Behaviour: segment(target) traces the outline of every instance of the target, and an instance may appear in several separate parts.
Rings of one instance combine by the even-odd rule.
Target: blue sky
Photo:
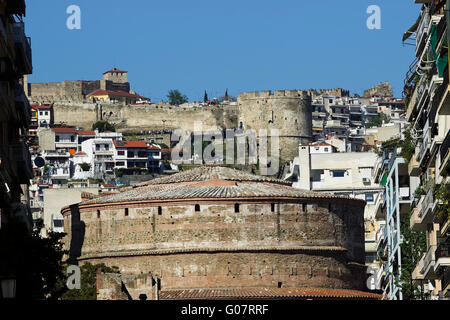
[[[192,100],[201,100],[206,89],[210,97],[223,95],[227,87],[231,96],[243,91],[274,89],[344,88],[360,94],[366,89],[381,81],[391,81],[396,96],[401,96],[404,76],[414,57],[414,46],[402,46],[401,36],[416,21],[420,8],[413,0],[224,0],[166,0],[162,1],[146,0],[27,0],[26,32],[32,39],[34,73],[30,77],[30,82],[50,82],[66,80],[99,80],[103,72],[113,67],[127,70],[132,89],[156,102],[165,98],[169,89],[178,89]],[[74,4],[81,8],[81,30],[70,30],[66,28],[67,7]],[[369,30],[366,26],[367,15],[366,10],[369,5],[378,5],[381,9],[381,30]]]

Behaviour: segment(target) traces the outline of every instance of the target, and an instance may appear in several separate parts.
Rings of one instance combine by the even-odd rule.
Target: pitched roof
[[[118,148],[143,148],[147,149],[147,145],[145,141],[116,141],[114,140],[113,142],[115,147]]]
[[[86,131],[78,130],[77,133],[79,135],[94,135],[95,137],[95,131]]]
[[[113,68],[113,69],[107,71],[102,74],[117,72],[120,73],[126,73],[129,71],[122,70],[117,68]]]
[[[159,299],[164,300],[178,300],[201,299],[210,299],[215,300],[235,298],[244,299],[332,299],[345,300],[349,299],[354,300],[380,300],[382,295],[369,292],[355,290],[341,289],[315,288],[242,288],[240,289],[195,289],[173,290],[164,290],[159,292]]]
[[[52,128],[52,130],[56,133],[74,133],[74,135],[77,131],[76,128],[70,128],[64,127],[62,128]]]

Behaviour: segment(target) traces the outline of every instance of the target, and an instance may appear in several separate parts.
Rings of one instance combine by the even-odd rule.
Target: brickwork
[[[364,269],[351,267],[348,262],[364,263],[363,206],[350,200],[316,201],[306,201],[291,203],[267,199],[266,203],[239,203],[239,213],[235,212],[235,202],[200,203],[200,211],[195,211],[195,202],[182,205],[146,206],[129,204],[112,208],[78,208],[80,215],[79,225],[84,225],[84,238],[80,260],[118,266],[123,274],[152,273],[160,277],[163,289],[191,288],[238,287],[252,286],[261,287],[276,287],[280,284],[289,287],[322,287],[363,289]],[[67,240],[72,238],[72,220],[68,210],[64,211]],[[125,207],[129,209],[125,217]]]

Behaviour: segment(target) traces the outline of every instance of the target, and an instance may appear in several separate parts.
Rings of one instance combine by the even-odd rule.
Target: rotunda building
[[[65,222],[66,243],[70,252],[70,261],[77,262],[104,263],[110,266],[118,266],[122,275],[136,275],[137,279],[130,287],[133,294],[147,289],[152,298],[167,299],[247,297],[256,298],[296,297],[349,298],[376,298],[377,296],[367,292],[363,224],[364,201],[292,188],[288,182],[219,166],[203,166],[146,182],[122,193],[95,198],[62,209]],[[142,274],[151,274],[151,282],[139,278]],[[108,288],[106,279],[99,287]]]

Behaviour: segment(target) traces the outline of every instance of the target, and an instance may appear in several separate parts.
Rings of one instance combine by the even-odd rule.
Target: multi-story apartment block
[[[24,94],[22,83],[23,76],[32,73],[32,64],[30,38],[26,37],[22,20],[26,8],[24,0],[0,0],[0,102],[2,110],[0,116],[0,227],[7,223],[9,216],[21,216],[31,229],[32,219],[28,202],[28,190],[29,182],[33,175],[29,149],[27,145],[27,134],[31,115],[29,102]]]
[[[160,146],[153,144],[148,147],[148,164],[147,166],[150,172],[160,172],[161,170],[162,151]]]
[[[44,172],[44,175],[54,187],[66,185],[71,176],[71,168],[70,153],[63,150],[53,151],[47,150],[44,151],[42,156],[46,163],[46,172]]]
[[[376,287],[382,290],[385,299],[394,300],[403,300],[403,295],[400,282],[400,278],[402,271],[402,259],[401,246],[403,239],[401,232],[401,216],[409,213],[411,204],[411,187],[408,172],[408,166],[407,162],[404,158],[397,156],[398,152],[397,147],[392,150],[386,150],[383,154],[382,158],[377,162],[372,173],[375,183],[379,183],[384,189],[382,196],[377,199],[375,203],[375,217],[378,223],[378,228],[375,239],[377,255],[381,264],[376,275]]]
[[[404,37],[415,37],[416,47],[415,58],[407,74],[405,89],[407,104],[407,119],[412,125],[415,142],[417,146],[409,164],[409,174],[420,182],[415,194],[410,222],[410,227],[414,230],[426,232],[427,246],[413,273],[414,280],[417,285],[426,284],[425,295],[432,299],[450,299],[450,257],[449,250],[450,246],[449,227],[450,222],[448,204],[450,182],[448,177],[450,136],[450,94],[448,60],[449,36],[449,18],[448,13],[450,2],[445,0],[437,1],[422,1],[416,0],[415,3],[422,3],[418,23],[413,31]]]
[[[99,173],[109,174],[113,174],[115,165],[114,160],[114,147],[112,139],[94,138],[95,139],[90,139],[83,142],[81,147],[82,151],[86,154],[90,162],[89,163],[94,174]]]
[[[296,157],[290,167],[290,172],[284,179],[293,181],[293,187],[303,189],[334,194],[347,197],[361,199],[366,201],[366,205],[364,213],[365,223],[365,230],[366,262],[369,266],[376,263],[376,244],[375,240],[376,226],[375,214],[377,208],[376,204],[382,193],[382,189],[379,184],[374,182],[372,176],[372,172],[379,156],[373,152],[334,152],[337,150],[330,145],[325,143],[313,143],[308,146],[300,146],[299,151],[299,157]]]
[[[120,169],[147,169],[148,159],[148,148],[147,144],[143,141],[113,141],[114,149],[115,168]]]

